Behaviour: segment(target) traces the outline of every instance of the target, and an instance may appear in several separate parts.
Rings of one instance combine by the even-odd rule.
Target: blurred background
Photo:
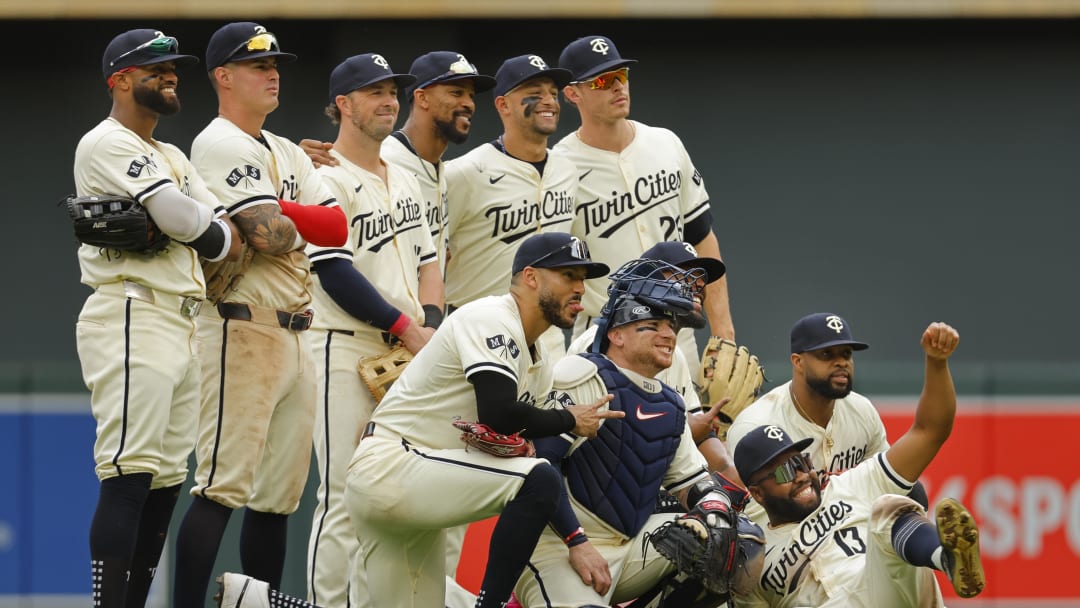
[[[378,51],[400,72],[420,53],[455,49],[490,75],[506,57],[535,52],[554,65],[562,48],[577,37],[603,33],[614,40],[623,56],[640,60],[632,69],[633,119],[677,132],[705,179],[728,276],[738,341],[764,359],[771,389],[789,379],[788,332],[797,317],[826,310],[843,316],[871,349],[857,356],[856,389],[879,404],[893,440],[905,430],[922,382],[921,332],[930,321],[943,320],[958,328],[963,342],[951,361],[962,404],[954,437],[926,476],[932,500],[950,494],[970,505],[982,524],[989,585],[979,600],[949,601],[962,606],[1077,606],[1080,594],[1064,582],[1080,558],[1080,481],[1064,450],[1043,452],[1038,444],[1061,445],[1080,434],[1080,372],[1076,229],[1080,222],[1080,0],[610,0],[527,2],[516,0],[323,0],[313,3],[261,0],[142,2],[123,0],[0,0],[0,55],[8,82],[0,99],[6,144],[1,167],[10,198],[6,249],[11,260],[0,363],[0,476],[10,481],[0,497],[0,608],[86,606],[90,590],[86,533],[97,493],[91,454],[94,428],[74,346],[74,322],[89,289],[80,283],[70,222],[57,202],[73,190],[72,163],[77,139],[108,114],[110,103],[100,73],[101,53],[114,34],[147,26],[178,37],[184,52],[202,56],[211,33],[227,21],[254,20],[266,25],[299,60],[282,68],[281,105],[265,128],[292,139],[333,139],[336,130],[323,115],[329,71],[343,58]],[[201,67],[180,72],[181,114],[161,120],[155,135],[188,151],[195,134],[216,114],[216,101]],[[285,591],[303,596],[306,542],[317,477],[314,472],[300,510],[292,519]],[[452,159],[501,132],[490,93],[480,93],[470,141],[447,151]],[[218,570],[239,570],[234,532],[223,544]],[[167,606],[170,567],[162,566],[154,605]],[[578,127],[577,111],[564,103],[559,138]]]

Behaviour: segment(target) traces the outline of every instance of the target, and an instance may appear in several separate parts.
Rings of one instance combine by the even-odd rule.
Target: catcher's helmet
[[[626,263],[610,276],[612,282],[608,289],[609,298],[597,320],[598,330],[590,351],[603,353],[608,345],[607,330],[640,320],[666,318],[678,325],[680,319],[694,309],[693,294],[698,277],[705,272],[698,269],[686,271],[662,261],[638,259]]]

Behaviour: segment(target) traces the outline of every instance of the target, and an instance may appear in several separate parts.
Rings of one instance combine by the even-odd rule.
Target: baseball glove
[[[473,423],[458,419],[451,423],[462,432],[461,439],[466,445],[490,454],[501,457],[513,457],[522,456],[531,457],[535,455],[535,449],[531,441],[526,440],[517,433],[506,435],[497,432],[487,425],[480,423]]]
[[[727,504],[720,505],[718,501],[705,501],[678,518],[667,522],[649,535],[648,539],[659,553],[673,563],[678,571],[700,582],[710,592],[722,595],[729,593],[732,577],[738,565],[735,561],[739,539],[737,517]]]
[[[357,367],[360,377],[373,396],[376,404],[380,403],[390,387],[413,359],[413,355],[402,345],[398,344],[385,353],[361,358]]]
[[[737,415],[757,398],[765,378],[764,371],[757,356],[751,354],[745,346],[737,346],[734,342],[714,336],[709,339],[703,351],[697,379],[698,393],[704,408],[725,398],[729,398],[729,402],[721,408],[717,428],[717,435],[722,440],[726,440],[726,432]]]
[[[158,253],[170,243],[170,238],[158,228],[145,208],[135,200],[124,196],[82,196],[70,195],[60,202],[65,205],[74,226],[74,234],[80,242],[96,247],[150,254]]]

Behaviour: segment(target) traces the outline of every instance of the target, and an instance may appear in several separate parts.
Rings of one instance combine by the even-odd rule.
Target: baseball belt
[[[304,331],[310,328],[314,313],[311,309],[299,312],[292,312],[254,306],[242,303],[228,302],[220,302],[216,307],[219,314],[222,318],[247,321],[273,327],[278,327],[292,331]]]
[[[182,296],[154,289],[130,280],[124,280],[119,282],[107,283],[98,286],[97,291],[104,293],[122,293],[125,297],[153,304],[159,297],[168,299],[176,298],[179,304],[178,309],[181,315],[187,318],[193,318],[197,316],[203,303],[203,299],[191,296]]]

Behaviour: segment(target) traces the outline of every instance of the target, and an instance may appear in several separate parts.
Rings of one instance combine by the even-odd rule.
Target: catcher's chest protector
[[[664,476],[677,450],[686,422],[686,413],[681,399],[675,391],[665,385],[659,393],[647,393],[621,373],[611,361],[595,353],[581,354],[597,365],[602,380],[614,399],[608,404],[611,411],[625,411],[625,418],[605,420],[596,438],[586,441],[569,456],[564,466],[570,492],[580,504],[628,537],[634,537],[655,510],[657,495]]]

